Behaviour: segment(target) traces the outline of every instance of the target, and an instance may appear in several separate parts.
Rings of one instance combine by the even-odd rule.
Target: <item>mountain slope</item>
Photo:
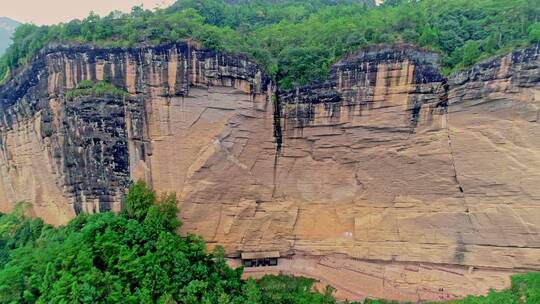
[[[11,36],[15,30],[15,29],[19,24],[18,22],[6,17],[0,17],[0,55],[4,53],[4,52],[11,43]]]

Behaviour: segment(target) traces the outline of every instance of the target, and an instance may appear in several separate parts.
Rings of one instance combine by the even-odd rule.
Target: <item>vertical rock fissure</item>
[[[274,163],[273,170],[273,186],[272,197],[275,197],[277,189],[277,181],[279,157],[281,153],[282,145],[282,139],[281,116],[281,104],[279,94],[280,94],[279,89],[276,89],[273,102],[274,103],[273,114],[274,121],[273,122],[273,133],[276,146]],[[277,80],[276,85],[277,87]]]
[[[448,94],[449,86],[445,79],[442,84],[444,89],[444,94],[442,97],[442,102],[445,107],[444,114],[447,134],[449,149],[451,159],[453,174],[454,172],[454,179],[459,188],[460,193],[464,193],[464,189],[459,179],[458,173],[455,162],[455,158],[450,130],[449,121],[449,115]]]
[[[452,166],[454,174],[454,177],[455,181],[458,186],[461,193],[464,193],[464,189],[459,180],[458,174],[455,163],[455,158],[453,150],[452,141],[450,131],[451,130],[447,129],[448,141],[451,159],[452,161]],[[448,125],[449,122],[448,117],[448,113],[449,112],[445,113],[446,124]]]
[[[282,146],[282,138],[281,117],[281,104],[279,95],[280,93],[278,88],[274,96],[274,111],[273,115],[274,119],[273,128],[274,137],[276,145],[276,156],[280,154]]]

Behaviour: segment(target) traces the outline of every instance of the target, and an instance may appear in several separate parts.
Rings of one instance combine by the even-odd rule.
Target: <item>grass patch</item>
[[[79,83],[76,88],[67,90],[65,97],[68,100],[72,100],[77,97],[82,96],[92,96],[99,97],[110,96],[122,98],[126,96],[129,93],[123,89],[117,87],[107,82],[103,81],[94,82],[89,80],[84,80]]]

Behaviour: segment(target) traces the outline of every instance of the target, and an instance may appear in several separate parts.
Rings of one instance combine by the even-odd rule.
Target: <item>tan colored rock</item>
[[[36,77],[33,70],[22,71],[0,90],[0,98],[4,100],[0,162],[0,206],[5,212],[21,199],[32,202],[35,214],[54,224],[63,223],[78,212],[119,211],[124,190],[130,180],[143,179],[160,192],[176,192],[180,202],[183,231],[202,235],[211,245],[222,244],[232,258],[244,251],[280,251],[283,256],[301,253],[310,256],[344,255],[335,271],[309,263],[287,268],[288,273],[305,274],[342,286],[341,291],[370,297],[388,294],[390,298],[437,300],[441,294],[455,296],[484,292],[490,287],[503,288],[511,271],[540,269],[540,151],[539,147],[540,88],[538,48],[523,49],[486,62],[446,79],[439,74],[436,55],[411,46],[372,46],[347,57],[332,66],[327,83],[299,88],[273,96],[274,88],[260,67],[242,58],[202,51],[190,45],[127,51],[79,48],[50,50],[39,57],[45,67]],[[64,90],[85,79],[104,79],[126,89],[131,95],[125,99],[83,97],[70,104],[63,98]],[[369,273],[366,286],[348,285],[366,274],[345,276],[348,271]],[[444,270],[424,271],[424,263]],[[390,278],[391,289],[379,273]],[[436,292],[445,285],[450,293]],[[459,271],[457,280],[451,272]]]
[[[486,294],[489,288],[502,289],[509,285],[509,277],[511,273],[500,270],[484,269],[469,273],[465,267],[424,263],[403,263],[355,260],[343,255],[332,254],[322,257],[299,254],[293,258],[281,259],[278,267],[265,267],[247,268],[244,272],[244,277],[250,277],[259,278],[267,274],[282,274],[299,275],[314,278],[320,281],[317,286],[321,292],[326,285],[332,285],[336,290],[333,296],[342,300],[359,301],[368,298],[382,298],[390,300],[419,302],[420,301],[446,301],[460,298],[472,294]],[[235,261],[229,261],[232,267],[239,266]]]

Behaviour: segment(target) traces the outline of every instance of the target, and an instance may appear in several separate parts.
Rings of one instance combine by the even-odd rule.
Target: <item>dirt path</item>
[[[279,259],[279,265],[275,267],[268,267],[246,268],[243,276],[258,278],[266,274],[281,274],[296,275],[314,278],[320,281],[317,285],[320,291],[327,285],[333,286],[336,290],[335,296],[341,300],[362,300],[366,298],[380,298],[403,301],[440,301],[461,298],[469,294],[485,294],[490,288],[497,289],[503,289],[509,286],[510,282],[509,277],[513,272],[504,270],[486,269],[474,269],[460,266],[419,263],[382,262],[357,260],[341,255],[325,256],[321,257],[301,255],[296,255],[290,258]],[[228,260],[232,266],[240,266],[240,260]]]

